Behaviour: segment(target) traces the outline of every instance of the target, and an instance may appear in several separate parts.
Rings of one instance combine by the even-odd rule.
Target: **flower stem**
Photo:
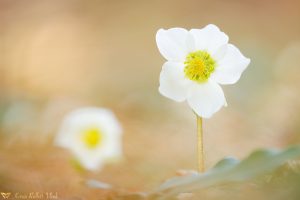
[[[202,122],[202,118],[196,114],[197,118],[197,132],[198,148],[198,169],[200,173],[203,173],[205,171],[204,160],[204,156],[203,139],[203,133]]]

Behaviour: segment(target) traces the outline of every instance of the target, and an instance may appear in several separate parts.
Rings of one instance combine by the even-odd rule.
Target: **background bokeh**
[[[174,174],[177,169],[196,169],[196,126],[195,117],[185,102],[179,104],[163,97],[158,93],[159,75],[164,60],[156,48],[155,35],[158,28],[184,27],[188,29],[201,28],[210,23],[217,24],[230,38],[230,42],[238,46],[245,56],[251,58],[251,63],[237,84],[223,87],[229,106],[223,109],[208,120],[204,120],[204,132],[206,163],[208,169],[219,160],[228,155],[243,158],[255,149],[271,147],[279,148],[300,142],[300,81],[299,77],[300,39],[300,2],[295,0],[277,1],[256,1],[220,0],[154,1],[62,0],[45,1],[35,0],[20,1],[14,0],[0,0],[0,190],[13,192],[46,191],[58,192],[63,199],[91,199],[102,192],[88,188],[83,181],[92,178],[133,191],[148,190]],[[71,157],[70,152],[53,146],[53,139],[65,114],[73,109],[82,106],[96,106],[112,108],[123,126],[124,131],[123,144],[124,156],[121,162],[109,165],[98,173],[80,172],[70,163]]]

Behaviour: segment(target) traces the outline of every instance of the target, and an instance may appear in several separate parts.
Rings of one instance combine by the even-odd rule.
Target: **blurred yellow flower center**
[[[199,51],[201,50],[193,52],[192,52],[188,54],[184,63],[185,64],[184,73],[185,71],[185,76],[191,80],[200,83],[207,81],[211,74],[215,69],[216,62],[214,60],[210,55],[210,54],[205,51]]]
[[[84,131],[83,130],[83,135],[82,140],[86,146],[90,149],[96,148],[97,146],[101,145],[103,139],[103,135],[101,131],[97,128],[91,128]]]

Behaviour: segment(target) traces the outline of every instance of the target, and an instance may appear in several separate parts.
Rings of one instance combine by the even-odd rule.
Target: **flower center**
[[[184,63],[185,64],[184,73],[185,71],[185,76],[191,80],[200,83],[202,83],[207,81],[211,74],[215,69],[216,63],[212,57],[211,58],[210,54],[205,51],[203,51],[199,50],[199,51],[192,52],[188,54]]]
[[[101,144],[103,140],[103,135],[101,131],[97,128],[90,128],[83,131],[82,140],[86,146],[87,148],[92,149],[96,148],[97,146],[101,145]]]

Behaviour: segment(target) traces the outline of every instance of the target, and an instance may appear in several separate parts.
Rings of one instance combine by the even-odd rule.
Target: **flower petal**
[[[159,92],[164,96],[176,101],[181,102],[185,100],[187,95],[188,87],[191,82],[192,81],[190,81],[184,77],[184,65],[183,63],[179,63],[167,61],[163,66],[160,75],[160,81]]]
[[[87,150],[81,151],[73,149],[71,149],[73,152],[74,156],[84,168],[85,168],[92,171],[101,170],[102,167],[105,162],[102,155],[96,154],[96,152],[92,152],[92,153],[85,151]]]
[[[225,33],[220,31],[220,30],[216,25],[210,24],[205,27],[201,29],[191,29],[190,32],[193,36],[195,40],[195,45],[197,50],[204,50],[211,54],[213,54],[219,48],[223,45],[228,43],[229,38],[228,37]]]
[[[187,99],[188,103],[197,115],[204,118],[209,118],[223,106],[226,106],[226,100],[222,89],[217,83],[210,81],[204,84],[193,84],[193,85],[189,90],[188,96]]]
[[[158,30],[157,34],[156,35],[156,40],[158,48],[160,52],[165,58],[166,59],[170,61],[184,61],[188,51],[191,47],[191,43],[193,39],[187,30],[182,28],[173,28],[166,30],[162,29]]]
[[[211,75],[211,79],[221,84],[232,84],[236,83],[239,79],[243,71],[246,69],[250,62],[250,59],[249,59],[242,55],[242,54],[234,45],[230,44],[227,45],[227,50],[224,56],[219,60],[217,60],[217,66],[214,73],[212,74]]]
[[[217,49],[214,53],[215,54],[212,54],[213,59],[216,61],[223,59],[226,54],[228,50],[228,44],[225,44],[223,45]]]

